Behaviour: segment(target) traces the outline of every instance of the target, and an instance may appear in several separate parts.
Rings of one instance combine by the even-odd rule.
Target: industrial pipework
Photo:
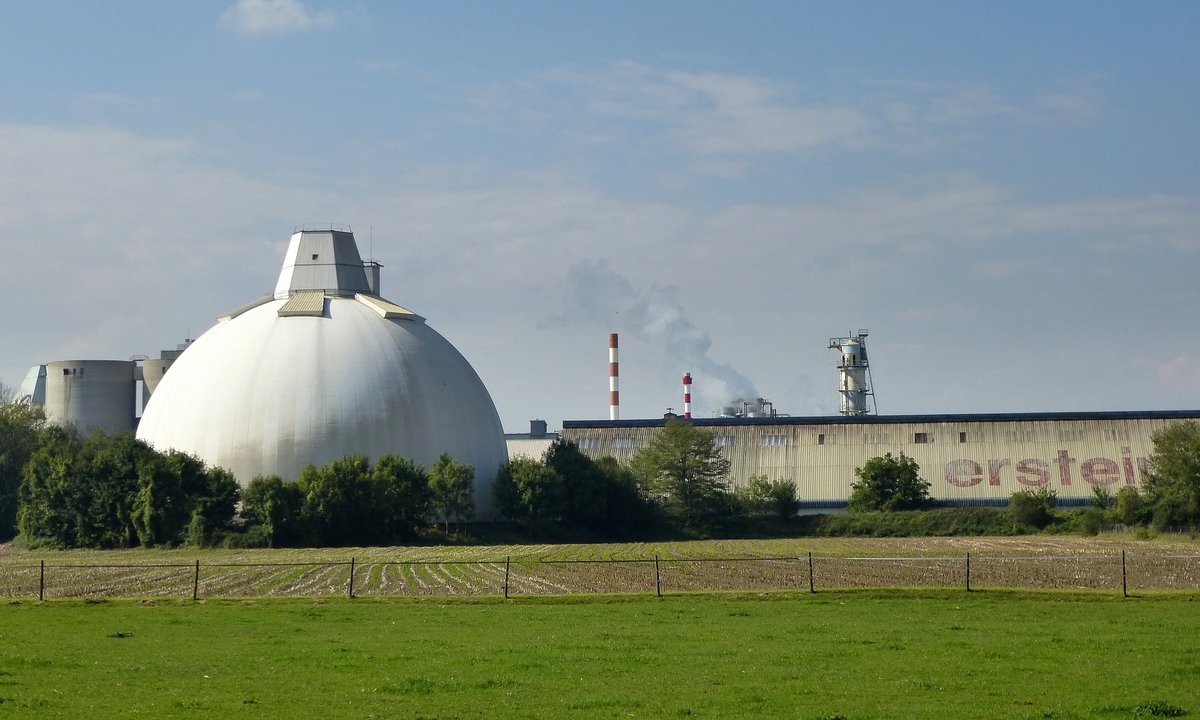
[[[840,416],[859,416],[877,413],[871,381],[869,364],[865,344],[868,331],[860,328],[856,335],[830,339],[828,348],[837,349],[842,353],[837,367],[839,371]]]

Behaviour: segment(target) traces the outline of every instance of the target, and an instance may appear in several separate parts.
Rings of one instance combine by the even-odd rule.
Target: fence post
[[[1122,585],[1123,598],[1128,598],[1127,579],[1126,552],[1123,548],[1121,552]]]
[[[661,590],[661,580],[659,560],[659,557],[656,553],[655,558],[655,567],[656,589],[656,594],[659,598],[662,595]]]
[[[352,599],[354,596],[354,583],[355,563],[355,559],[352,555],[350,562],[350,571],[349,575],[347,596]]]
[[[45,573],[45,561],[43,558],[40,563],[39,590],[39,601],[44,601]]]
[[[814,570],[812,552],[808,551],[808,565],[809,585],[810,593],[815,593],[815,585]]]
[[[198,587],[200,571],[200,560],[197,558],[195,565],[192,599],[194,601],[198,601]]]
[[[509,587],[510,565],[510,556],[506,556],[505,565],[504,588],[504,598],[509,600]]]
[[[969,550],[966,554],[966,591],[971,593],[971,585],[970,583],[971,579],[970,570],[971,566],[970,561],[970,555]]]

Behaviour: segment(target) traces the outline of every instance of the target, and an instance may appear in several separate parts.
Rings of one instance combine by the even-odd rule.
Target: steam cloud
[[[677,363],[680,369],[692,372],[697,381],[693,411],[699,414],[737,400],[759,397],[752,382],[730,365],[714,361],[709,355],[711,338],[690,320],[676,297],[678,287],[656,285],[639,291],[629,280],[612,270],[605,261],[580,261],[567,274],[570,298],[565,315],[555,318],[554,324],[579,321],[610,328],[618,312],[620,316],[620,332],[660,346],[664,355]]]

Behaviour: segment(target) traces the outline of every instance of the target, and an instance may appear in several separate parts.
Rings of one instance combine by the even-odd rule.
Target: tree
[[[889,453],[871,458],[862,467],[854,469],[859,481],[852,484],[850,497],[848,501],[848,510],[856,512],[912,510],[927,508],[931,503],[929,493],[930,483],[921,479],[919,466],[916,461],[902,453],[896,458]]]
[[[303,469],[297,481],[304,497],[301,515],[311,543],[320,546],[344,546],[358,544],[371,544],[376,540],[378,528],[372,502],[371,471],[367,457],[360,455],[348,455],[319,468],[309,465]]]
[[[1193,420],[1171,424],[1153,434],[1152,439],[1154,449],[1148,461],[1144,486],[1145,491],[1153,507],[1153,521],[1156,526],[1165,527],[1200,524],[1200,423]]]
[[[543,463],[557,474],[559,486],[556,493],[557,507],[552,512],[565,524],[575,528],[582,527],[597,532],[609,532],[612,527],[612,518],[609,507],[609,496],[612,489],[610,479],[596,463],[581,451],[576,443],[560,439],[552,443],[545,453]]]
[[[24,468],[38,446],[40,433],[45,425],[44,415],[41,409],[30,404],[12,401],[13,393],[10,388],[0,383],[0,542],[13,538],[17,532],[18,497]]]
[[[424,526],[431,511],[433,499],[428,476],[423,468],[410,459],[391,454],[385,454],[377,459],[371,478],[374,488],[374,502],[381,526],[382,534],[388,542],[398,537],[414,537],[419,529]]]
[[[542,462],[528,458],[517,458],[502,466],[495,483],[494,500],[498,510],[504,517],[522,522],[531,533],[538,529],[544,522],[557,520],[564,503],[564,480],[553,468]]]
[[[242,515],[252,528],[259,528],[268,547],[280,547],[299,544],[302,539],[300,513],[304,498],[297,483],[284,483],[278,475],[266,476],[255,476],[242,494]]]
[[[1055,521],[1054,509],[1057,501],[1056,493],[1043,485],[1035,489],[1028,489],[1017,491],[1010,496],[1008,511],[1015,525],[1041,530]]]
[[[785,521],[793,517],[799,510],[798,488],[794,481],[781,479],[770,482],[765,475],[751,476],[746,485],[738,491],[739,499],[751,513],[769,515]]]
[[[84,471],[79,460],[81,441],[72,429],[55,425],[47,428],[40,436],[38,446],[25,465],[19,490],[18,513],[18,529],[21,536],[32,544],[45,544],[57,547],[72,547],[77,545],[77,518],[79,511],[73,488]]]
[[[723,497],[728,484],[730,461],[721,454],[712,431],[696,428],[692,423],[672,418],[646,447],[636,453],[631,461],[631,466],[638,478],[653,496],[659,497],[669,511],[676,515],[687,525],[697,527],[707,526],[719,515]]]
[[[1145,496],[1136,486],[1128,485],[1121,488],[1116,495],[1114,514],[1118,522],[1128,526],[1143,524],[1149,519],[1147,501]]]
[[[155,456],[138,463],[138,489],[133,506],[132,520],[139,542],[145,547],[175,544],[181,537],[189,518],[189,512],[180,477],[176,469],[171,467],[162,456]]]
[[[474,478],[474,466],[456,462],[444,451],[438,461],[429,471],[428,477],[435,504],[440,509],[444,519],[446,532],[449,532],[449,525],[451,518],[455,518],[460,530],[463,521],[474,516],[474,501],[472,493]]]

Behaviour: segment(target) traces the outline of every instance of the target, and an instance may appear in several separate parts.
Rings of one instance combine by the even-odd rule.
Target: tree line
[[[276,476],[256,477],[243,489],[229,470],[207,466],[194,456],[176,451],[159,452],[130,433],[108,434],[99,431],[84,437],[70,427],[47,423],[39,409],[23,403],[0,402],[0,542],[18,537],[26,544],[66,548],[117,548],[189,545],[276,546],[329,546],[390,544],[415,538],[440,517],[448,533],[452,521],[460,527],[474,516],[474,468],[444,454],[428,471],[411,460],[394,455],[383,455],[373,462],[353,454],[322,466],[308,465],[293,482]]]
[[[18,536],[28,543],[67,547],[112,547],[193,545],[296,546],[378,545],[420,539],[438,518],[445,533],[474,518],[474,469],[444,454],[429,470],[400,456],[347,456],[323,466],[308,466],[295,480],[257,476],[242,489],[230,473],[180,452],[159,453],[130,434],[80,436],[71,429],[47,424],[37,408],[0,399],[0,542]],[[713,432],[675,418],[624,466],[611,457],[592,459],[570,441],[555,441],[541,459],[515,458],[502,467],[492,486],[495,511],[530,537],[608,539],[802,532],[869,532],[871,524],[905,532],[882,514],[928,510],[934,505],[916,462],[903,455],[873,457],[857,468],[848,501],[849,518],[814,521],[795,518],[800,504],[795,481],[758,476],[735,488]],[[1014,533],[1059,526],[1091,532],[1118,524],[1159,528],[1195,528],[1200,522],[1200,423],[1183,421],[1156,433],[1147,474],[1140,486],[1125,486],[1115,496],[1098,487],[1090,507],[1069,517],[1057,509],[1054,493],[1042,488],[1015,493],[1003,518],[988,509],[958,510],[949,527]],[[917,535],[941,522],[922,520],[910,530]]]

